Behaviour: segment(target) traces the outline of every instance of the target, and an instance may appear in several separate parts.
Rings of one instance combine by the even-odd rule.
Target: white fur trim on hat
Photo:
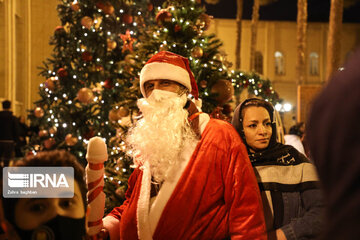
[[[187,70],[183,68],[169,63],[159,62],[153,62],[145,65],[141,71],[140,76],[140,87],[142,95],[145,97],[144,83],[150,80],[166,79],[174,81],[181,84],[191,91],[191,82],[189,74]]]

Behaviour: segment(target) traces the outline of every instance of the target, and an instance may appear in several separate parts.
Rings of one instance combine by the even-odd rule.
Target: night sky
[[[269,20],[292,21],[296,21],[297,11],[297,0],[278,0],[273,3],[269,5],[260,7],[260,20]],[[308,22],[329,22],[330,0],[308,0]],[[237,9],[236,0],[220,0],[219,4],[213,5],[206,4],[207,13],[217,18],[236,18],[236,11]],[[344,9],[343,22],[353,22],[360,23],[360,0],[357,0],[355,4],[348,8]],[[243,0],[244,4],[243,19],[251,19],[253,0]]]
[[[269,5],[260,7],[260,20],[269,20],[292,21],[296,21],[297,11],[297,0],[276,0],[275,2]],[[308,22],[329,22],[330,1],[332,0],[308,0]],[[217,18],[222,18],[235,19],[237,8],[236,0],[220,0],[218,4],[214,5],[210,5],[205,3],[205,0],[201,0],[206,5],[207,13]],[[351,0],[356,3],[349,8],[344,9],[343,22],[351,22],[360,23],[360,0]],[[253,0],[243,0],[243,19],[251,19]],[[151,0],[157,6],[161,4],[164,0]]]

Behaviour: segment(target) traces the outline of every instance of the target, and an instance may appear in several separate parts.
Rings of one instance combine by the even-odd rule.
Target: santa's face
[[[127,143],[131,147],[136,155],[140,156],[139,162],[134,163],[138,165],[145,161],[150,162],[151,172],[156,181],[161,182],[167,178],[167,171],[177,162],[181,160],[180,155],[184,142],[189,141],[195,141],[195,136],[187,120],[188,112],[184,107],[186,103],[187,99],[185,94],[179,96],[176,92],[153,89],[148,98],[138,99],[138,106],[143,115],[142,119],[138,121],[135,127],[128,132]]]
[[[181,89],[182,88],[180,84],[174,81],[166,79],[157,79],[153,80],[150,80],[144,83],[145,97],[149,97],[151,95],[152,91],[156,89],[161,90],[177,93],[180,93]]]

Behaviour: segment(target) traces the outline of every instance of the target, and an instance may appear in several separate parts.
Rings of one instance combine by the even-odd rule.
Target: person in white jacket
[[[306,155],[303,143],[302,142],[304,136],[305,128],[305,124],[304,122],[300,122],[290,128],[289,133],[284,136],[285,143],[286,145],[290,145],[297,149],[298,151],[306,156]]]

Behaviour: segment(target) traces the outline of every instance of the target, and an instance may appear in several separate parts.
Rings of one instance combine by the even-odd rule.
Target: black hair
[[[3,110],[4,109],[10,109],[11,105],[11,101],[7,100],[4,100],[2,103]]]
[[[289,129],[289,134],[298,135],[296,136],[302,137],[304,133],[304,132],[301,131],[301,127],[304,126],[304,122],[300,122],[296,124]]]

